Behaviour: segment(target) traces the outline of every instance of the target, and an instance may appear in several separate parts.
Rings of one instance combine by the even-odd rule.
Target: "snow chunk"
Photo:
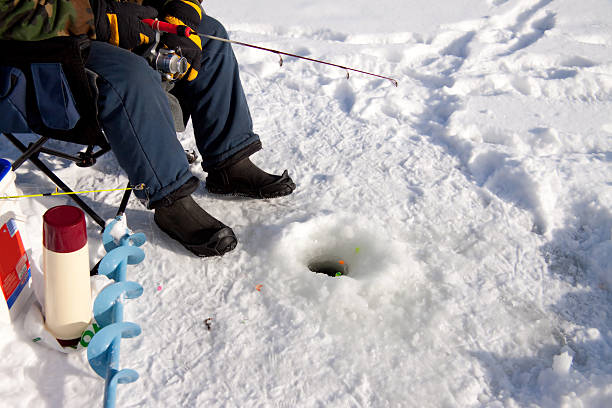
[[[123,216],[113,219],[107,220],[107,226],[110,222],[117,220],[110,232],[110,234],[113,238],[115,242],[119,243],[125,235],[131,233],[127,225],[127,218],[124,214]]]
[[[558,375],[568,375],[572,362],[573,358],[566,350],[560,354],[553,357],[553,361],[552,370]]]

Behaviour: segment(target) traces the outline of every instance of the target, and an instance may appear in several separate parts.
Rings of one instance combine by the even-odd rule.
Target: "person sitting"
[[[249,108],[241,83],[238,64],[230,44],[201,37],[200,33],[228,39],[227,31],[219,21],[205,14],[197,0],[149,0],[130,2],[120,2],[112,0],[13,0],[0,8],[0,39],[35,41],[58,36],[85,35],[92,39],[86,67],[97,75],[99,120],[117,161],[133,185],[144,184],[144,189],[135,191],[136,196],[150,209],[154,210],[154,220],[160,229],[196,255],[203,257],[223,255],[236,247],[237,239],[232,229],[201,208],[192,197],[200,182],[190,171],[185,152],[178,139],[167,95],[162,86],[162,76],[140,54],[155,41],[156,32],[141,20],[155,18],[175,24],[189,26],[193,31],[189,38],[167,33],[161,36],[161,45],[175,51],[187,60],[187,71],[174,77],[174,85],[170,92],[179,100],[185,125],[191,118],[196,144],[202,158],[203,171],[207,172],[206,187],[210,193],[238,195],[258,199],[267,199],[289,195],[297,188],[286,170],[280,175],[267,173],[252,162],[249,157],[263,148],[260,138],[254,131]]]

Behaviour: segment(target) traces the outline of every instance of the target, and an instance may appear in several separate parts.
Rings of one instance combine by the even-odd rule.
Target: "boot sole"
[[[206,184],[206,188],[209,193],[224,196],[234,196],[258,199],[271,199],[286,196],[292,194],[296,187],[295,183],[291,179],[288,175],[286,169],[280,178],[275,182],[265,186],[258,190],[241,191],[235,188],[231,189],[227,187],[222,187],[209,183],[208,178]],[[278,186],[278,190],[267,193],[264,193],[260,190],[268,189],[274,186]]]
[[[234,191],[235,192],[228,192],[221,189],[209,188],[207,185],[207,191],[212,194],[220,196],[229,197],[240,197],[247,198],[260,199],[264,200],[277,198],[286,196],[292,194],[293,190],[286,192],[281,192],[270,194],[265,195],[261,194],[246,193]]]
[[[169,230],[167,230],[161,226],[156,221],[156,225],[166,234],[178,242],[195,255],[199,257],[205,257],[222,256],[226,253],[232,251],[237,245],[237,239],[231,228],[227,227],[223,228],[215,233],[208,242],[201,244],[190,244],[182,242],[180,238],[176,234]],[[215,244],[211,249],[211,245],[215,237],[217,237]],[[225,244],[221,246],[221,250],[217,248],[221,245],[218,245],[225,240]],[[225,236],[218,237],[223,234]]]

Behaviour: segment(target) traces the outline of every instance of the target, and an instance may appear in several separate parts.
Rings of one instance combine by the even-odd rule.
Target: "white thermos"
[[[89,268],[89,259],[85,218],[82,209],[72,206],[64,205],[51,208],[43,215],[43,259],[44,281],[44,301],[45,323],[47,330],[54,335],[62,346],[75,345],[79,340],[82,333],[90,323],[92,318],[91,290]]]

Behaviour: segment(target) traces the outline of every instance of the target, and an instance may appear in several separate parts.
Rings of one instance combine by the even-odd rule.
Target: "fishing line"
[[[90,190],[82,191],[60,192],[58,188],[53,192],[23,195],[7,196],[0,196],[0,199],[16,199],[27,198],[42,197],[55,196],[66,195],[81,194],[103,192],[117,191],[138,190],[142,190],[146,187],[143,183],[132,187],[121,188],[105,189]]]

